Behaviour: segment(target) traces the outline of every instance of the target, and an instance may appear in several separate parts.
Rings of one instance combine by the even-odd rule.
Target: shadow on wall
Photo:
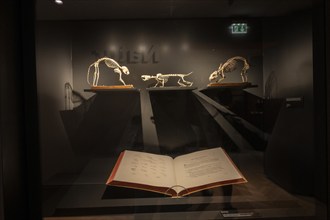
[[[266,80],[265,87],[265,96],[264,94],[265,99],[271,99],[277,97],[278,87],[278,82],[275,71],[271,71],[271,72],[268,76]]]

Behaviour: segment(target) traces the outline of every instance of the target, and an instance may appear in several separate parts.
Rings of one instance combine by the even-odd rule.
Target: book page
[[[232,162],[221,148],[212,148],[214,149],[205,150],[192,153],[181,156],[174,159],[174,166],[176,173],[177,184],[188,188],[205,185],[207,184],[225,181],[237,179],[244,178],[236,168]]]
[[[146,185],[165,187],[171,187],[176,183],[173,164],[173,160],[171,157],[141,152],[131,151],[126,150],[122,159],[119,167],[114,177],[114,180],[132,183],[136,183]]]

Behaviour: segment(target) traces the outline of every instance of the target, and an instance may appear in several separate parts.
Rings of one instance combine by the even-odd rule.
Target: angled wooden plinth
[[[135,86],[131,85],[117,85],[113,86],[93,86],[89,89],[86,89],[83,91],[88,92],[95,92],[95,93],[99,92],[103,92],[120,91],[137,91],[139,90],[133,87]]]
[[[249,82],[244,82],[240,83],[211,83],[207,85],[207,88],[213,89],[220,88],[241,88],[241,89],[257,87],[257,85],[253,85]]]

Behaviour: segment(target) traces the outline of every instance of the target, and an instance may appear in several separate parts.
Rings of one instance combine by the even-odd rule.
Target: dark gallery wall
[[[58,173],[74,174],[83,166],[85,158],[75,155],[70,144],[60,113],[65,109],[65,96],[64,87],[65,83],[70,83],[76,91],[86,98],[90,98],[93,93],[83,91],[89,88],[86,78],[88,67],[98,59],[105,56],[110,57],[129,68],[131,74],[122,76],[127,84],[133,84],[135,88],[144,90],[148,87],[155,85],[155,81],[142,82],[140,76],[144,74],[171,73],[185,73],[194,72],[185,80],[194,81],[194,87],[202,89],[209,83],[208,78],[211,73],[218,68],[219,64],[234,56],[243,56],[249,61],[250,69],[248,73],[249,81],[259,86],[248,90],[254,94],[263,97],[262,48],[262,41],[261,22],[257,19],[246,20],[249,27],[247,35],[234,35],[230,33],[229,25],[240,20],[223,19],[185,19],[181,20],[137,20],[62,22],[37,21],[37,53],[38,85],[41,137],[43,179],[44,183],[51,184],[55,182],[51,179]],[[118,75],[101,63],[99,85],[118,85]],[[243,65],[238,62],[238,69],[234,72],[227,75],[227,82],[240,82],[239,70]],[[176,85],[176,81],[169,81],[169,85]],[[146,100],[142,99],[142,108]],[[148,133],[143,135],[148,138]]]
[[[304,14],[295,16],[264,19],[263,24],[263,61],[264,85],[270,87],[265,92],[266,98],[284,98],[305,96],[307,100],[312,98],[313,92],[313,55],[312,18],[310,14]]]
[[[69,28],[61,22],[57,23],[44,23],[42,22],[37,24],[36,31],[36,49],[37,71],[37,80],[40,127],[41,160],[42,168],[42,175],[44,183],[59,172],[74,173],[77,171],[77,164],[81,164],[72,152],[64,126],[60,116],[60,111],[65,109],[65,93],[64,86],[68,81],[72,86],[73,80],[72,72],[71,49],[71,33]]]
[[[265,97],[269,99],[285,99],[284,103],[280,111],[267,147],[265,153],[265,171],[267,175],[277,183],[291,192],[309,194],[313,194],[313,178],[306,178],[306,176],[313,176],[314,162],[314,152],[315,148],[314,144],[313,97],[313,39],[312,18],[309,13],[294,16],[272,19],[265,19],[263,23],[263,36],[264,44],[263,51],[265,93]]]

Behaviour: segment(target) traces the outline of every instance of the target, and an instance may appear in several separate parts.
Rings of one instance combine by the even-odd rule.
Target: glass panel
[[[205,15],[206,3],[198,2],[176,2],[171,7],[177,18],[156,13],[158,8],[151,4],[150,9],[155,9],[154,15],[142,10],[125,16],[115,11],[123,11],[125,7],[119,3],[112,3],[119,7],[106,19],[100,19],[105,9],[100,8],[100,13],[79,19],[70,8],[76,4],[77,9],[84,6],[86,2],[68,1],[61,6],[37,4],[38,13],[36,41],[42,177],[43,185],[43,216],[47,219],[66,217],[96,216],[100,219],[111,216],[126,219],[243,219],[247,218],[326,219],[325,204],[315,192],[320,186],[314,172],[318,165],[314,134],[314,103],[313,82],[317,76],[313,72],[313,21],[311,1],[291,1],[271,3],[265,5],[258,1],[244,1],[250,4],[237,1],[207,1],[209,16]],[[149,184],[147,191],[130,181],[123,187],[106,185],[118,159],[125,150],[151,153],[175,158],[179,156],[221,146],[248,183],[234,184],[240,181],[231,179],[223,166],[211,164],[220,155],[209,155],[211,159],[194,158],[198,163],[185,164],[188,173],[178,175],[206,176],[201,183],[190,182],[197,188],[181,187],[190,194],[176,199],[166,195],[174,185],[158,194]],[[151,160],[133,168],[149,175],[139,178],[155,178],[162,173],[151,165],[155,161]],[[206,174],[217,173],[229,178],[210,183]],[[62,16],[53,12],[62,7],[65,12]],[[226,9],[223,15],[210,6]],[[130,1],[127,8],[130,13],[135,3]],[[108,5],[103,1],[96,1],[96,5]],[[325,167],[321,167],[320,172],[326,171]],[[139,175],[138,171],[129,175]],[[182,16],[176,15],[181,10]]]

